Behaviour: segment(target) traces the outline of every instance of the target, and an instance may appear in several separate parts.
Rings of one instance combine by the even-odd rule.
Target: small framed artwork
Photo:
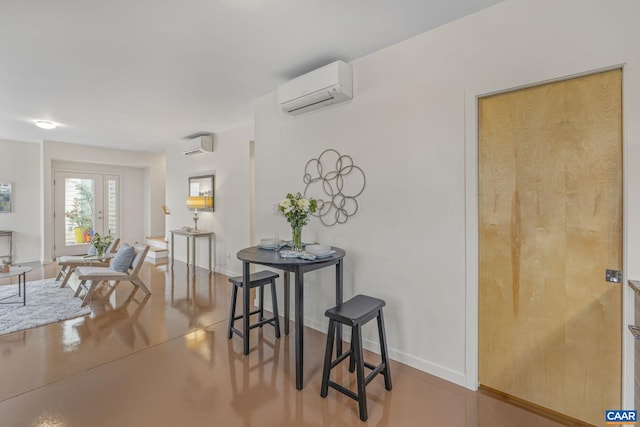
[[[0,213],[10,213],[12,210],[12,183],[7,181],[0,181]]]

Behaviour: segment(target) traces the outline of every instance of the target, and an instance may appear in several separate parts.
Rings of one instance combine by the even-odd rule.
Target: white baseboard
[[[147,254],[147,258],[158,259],[164,259],[168,258],[168,252],[165,250],[155,251],[151,251],[150,249]]]
[[[389,347],[388,349],[390,359],[397,361],[414,368],[463,387],[466,387],[466,377],[464,373],[453,370],[414,356]],[[328,320],[325,322],[321,322],[315,319],[305,318],[304,322],[305,326],[309,327],[325,334],[327,333],[328,325]],[[365,339],[363,341],[363,347],[373,353],[380,354],[380,347],[378,342]],[[344,328],[343,339],[349,341],[351,334],[349,328]],[[271,305],[265,302],[265,310],[272,311]],[[293,319],[293,313],[290,313],[290,319]]]
[[[406,353],[390,348],[389,349],[389,357],[394,360],[445,380],[460,386],[466,388],[466,377],[464,373],[453,370]],[[370,350],[374,351],[378,343],[365,343],[364,347]],[[372,344],[372,348],[368,347]]]
[[[18,259],[14,260],[12,264],[14,265],[30,263],[41,262],[40,258],[21,258],[23,259]],[[44,260],[46,261],[42,261],[43,265],[44,264],[48,264],[52,262],[52,260]]]
[[[218,273],[231,277],[238,276],[239,276],[243,273],[238,273],[224,268],[219,266],[216,266],[215,268],[215,272]]]

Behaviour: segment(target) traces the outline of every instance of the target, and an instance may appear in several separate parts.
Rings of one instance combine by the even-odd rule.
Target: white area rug
[[[26,306],[22,306],[22,297],[17,296],[18,284],[0,285],[0,299],[12,295],[16,296],[0,302],[21,301],[15,304],[0,304],[0,335],[35,327],[88,314],[90,313],[90,307],[80,307],[82,299],[73,297],[73,291],[70,287],[60,288],[60,282],[53,279],[47,279],[26,283]]]

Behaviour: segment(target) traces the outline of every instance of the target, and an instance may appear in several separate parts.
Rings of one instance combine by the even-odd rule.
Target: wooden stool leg
[[[388,354],[385,329],[382,311],[380,309],[377,319],[379,338],[381,349],[381,357],[385,367],[382,372],[384,376],[385,380],[385,386],[386,390],[392,390],[392,384],[390,370],[390,364]]]
[[[65,272],[66,266],[62,266],[55,280],[58,281],[60,280],[64,273]]]
[[[355,360],[354,356],[355,352],[354,351],[354,338],[352,334],[350,347],[349,366],[349,372],[353,373],[355,370]]]
[[[229,340],[230,338],[231,340],[233,332],[232,329],[234,325],[235,311],[237,299],[237,288],[235,285],[231,285],[233,286],[231,299],[228,330],[227,336]]]
[[[264,314],[264,285],[260,286],[259,287],[259,321],[263,321],[265,319]],[[259,327],[262,328],[262,325]]]
[[[60,287],[63,288],[66,286],[69,281],[73,272],[75,271],[75,267],[68,267],[66,271],[61,284]]]
[[[74,297],[79,297],[80,294],[82,290],[85,286],[86,280],[82,280],[78,286],[74,294]]]
[[[277,301],[276,285],[275,280],[271,280],[271,289],[272,301],[274,320],[275,334],[276,338],[281,338],[280,329],[279,315]]]
[[[331,361],[335,336],[335,323],[333,319],[329,319],[329,323],[327,339],[322,378],[321,391],[320,395],[324,398],[328,395],[328,387],[330,372]]]
[[[89,302],[93,295],[92,295],[94,291],[97,287],[102,281],[103,280],[90,280],[91,284],[87,290],[87,292],[84,297],[81,306],[82,307],[86,306]]]
[[[356,324],[352,329],[352,343],[354,347],[355,359],[355,364],[357,380],[357,390],[360,419],[363,421],[367,421],[368,415],[366,397],[364,368],[363,351],[362,345],[361,326]]]

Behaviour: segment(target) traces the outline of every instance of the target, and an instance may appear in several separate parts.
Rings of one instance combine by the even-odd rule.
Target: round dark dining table
[[[284,271],[285,335],[289,335],[290,279],[290,272],[295,274],[295,289],[294,297],[295,311],[294,315],[295,327],[294,335],[295,341],[296,388],[301,391],[303,387],[303,359],[304,341],[303,330],[304,308],[303,304],[304,298],[304,273],[328,267],[335,265],[335,301],[337,305],[343,303],[343,260],[345,256],[345,252],[342,248],[332,247],[333,253],[327,257],[310,260],[296,258],[282,257],[278,250],[264,249],[257,246],[241,249],[237,254],[237,258],[243,262],[243,283],[248,283],[250,274],[250,264],[259,264]],[[243,317],[244,355],[249,354],[249,328],[250,292],[243,292]],[[338,328],[336,339],[336,355],[342,354],[342,330]]]

